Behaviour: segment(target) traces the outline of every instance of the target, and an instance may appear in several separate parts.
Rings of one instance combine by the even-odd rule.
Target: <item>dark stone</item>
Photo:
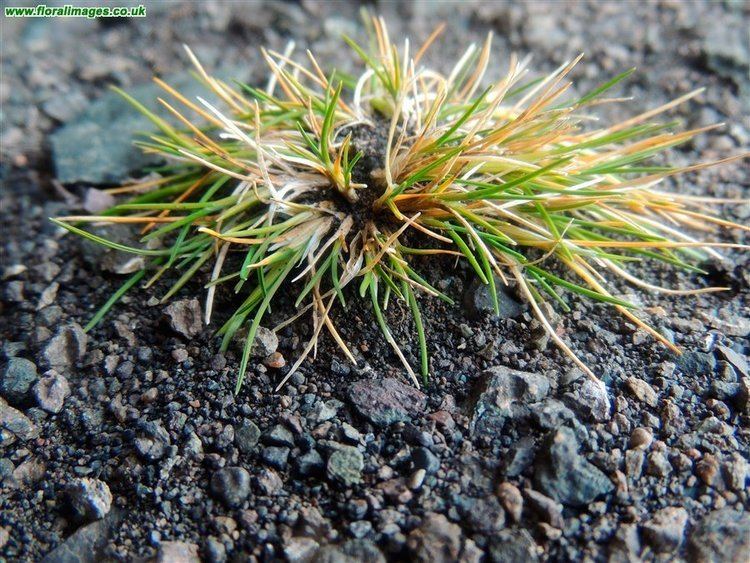
[[[234,442],[242,454],[249,454],[255,451],[261,434],[259,427],[251,421],[246,421],[235,430]]]
[[[440,459],[427,448],[423,447],[417,447],[412,450],[411,458],[415,469],[424,469],[427,474],[435,474],[440,468]]]
[[[37,369],[34,363],[24,358],[11,357],[0,373],[0,394],[12,404],[18,405],[25,401],[28,396],[29,391],[37,379]]]
[[[308,477],[319,476],[323,474],[325,467],[325,462],[319,453],[314,449],[294,458],[293,463],[296,473],[303,477]]]
[[[534,438],[530,436],[524,436],[512,445],[507,453],[501,461],[501,472],[506,477],[515,477],[520,475],[525,469],[531,465],[536,455],[536,444]]]
[[[250,493],[250,475],[244,468],[238,467],[227,467],[219,470],[212,476],[210,485],[212,494],[230,508],[235,508],[241,505],[248,497]]]
[[[290,448],[294,446],[294,437],[290,431],[282,425],[278,424],[262,435],[262,440],[264,444],[275,446],[288,447]]]
[[[573,506],[585,506],[599,497],[609,493],[614,489],[613,484],[604,473],[585,459],[578,451],[578,442],[573,431],[566,427],[562,427],[551,434],[540,449],[536,459],[535,481],[537,486],[549,496],[566,505]]]
[[[341,551],[352,560],[361,563],[385,563],[386,559],[374,543],[365,539],[353,539],[345,542],[341,548]]]
[[[261,455],[262,460],[268,465],[276,469],[285,470],[287,466],[290,449],[286,447],[269,446],[262,450]]]
[[[479,278],[475,278],[464,293],[463,301],[465,306],[465,310],[471,318],[477,319],[485,315],[495,314],[495,310],[490,288],[489,284],[484,284]],[[498,303],[497,318],[513,318],[518,317],[524,313],[527,307],[512,296],[502,280],[493,275],[495,284]]]
[[[411,416],[423,413],[426,405],[426,395],[411,385],[406,384],[394,378],[378,379],[364,379],[353,383],[348,390],[348,396],[356,411],[362,416],[377,426],[385,427],[396,422],[407,421]]]
[[[680,355],[676,360],[676,365],[687,375],[699,376],[700,375],[710,375],[714,373],[717,363],[715,357],[711,354],[690,350]]]
[[[203,552],[208,563],[224,563],[227,559],[226,549],[223,543],[214,537],[210,537],[206,540]]]

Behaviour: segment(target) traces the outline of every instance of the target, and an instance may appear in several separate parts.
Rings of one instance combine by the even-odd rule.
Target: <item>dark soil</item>
[[[247,6],[220,2],[149,4],[145,20],[2,20],[2,152],[0,324],[0,560],[81,560],[242,561],[249,560],[334,561],[697,560],[740,561],[750,549],[748,354],[750,350],[750,284],[747,252],[726,252],[726,261],[708,265],[706,277],[644,263],[637,271],[651,282],[679,288],[715,284],[731,290],[687,298],[645,294],[623,285],[620,293],[642,303],[645,317],[686,352],[679,358],[605,307],[568,296],[573,312],[557,317],[556,329],[605,383],[607,393],[597,393],[547,338],[509,288],[499,317],[487,311],[487,298],[466,265],[422,260],[416,266],[456,304],[425,298],[420,301],[428,336],[431,378],[428,387],[416,392],[378,329],[368,305],[351,292],[347,308],[334,311],[334,320],[358,361],[352,367],[328,336],[279,394],[273,391],[312,335],[307,317],[284,329],[254,362],[239,395],[233,393],[239,361],[237,347],[222,356],[213,331],[235,306],[229,293],[220,293],[212,326],[204,327],[196,314],[204,297],[200,278],[176,295],[174,311],[157,302],[170,282],[131,291],[84,341],[78,330],[127,278],[100,267],[124,262],[61,232],[46,218],[80,211],[87,197],[97,196],[90,183],[59,184],[49,135],[84,117],[87,104],[105,94],[107,83],[128,87],[187,68],[179,44],[189,42],[208,68],[244,68],[251,83],[264,83],[260,45],[281,49],[289,38],[348,71],[338,34],[361,36],[356,7],[347,3],[268,1]],[[668,155],[675,164],[715,159],[747,150],[750,144],[749,58],[745,35],[750,15],[742,3],[427,3],[378,5],[396,38],[407,31],[416,45],[442,20],[449,22],[443,44],[432,50],[430,62],[445,69],[470,42],[493,30],[497,38],[495,65],[503,69],[508,52],[533,53],[538,71],[549,70],[583,49],[587,55],[574,76],[582,92],[625,68],[639,68],[621,94],[635,97],[631,103],[601,107],[606,119],[621,118],[703,85],[707,92],[673,113],[690,127],[725,121],[727,125]],[[750,217],[750,168],[745,160],[677,179],[668,187],[690,193],[746,200],[721,210],[726,218],[742,223]],[[408,311],[392,301],[387,318],[411,365],[418,365],[418,347]],[[113,498],[105,516],[79,504],[100,497],[80,486],[84,477],[105,483]],[[269,315],[269,329],[294,313],[291,287]],[[747,234],[722,230],[717,239],[748,243]]]

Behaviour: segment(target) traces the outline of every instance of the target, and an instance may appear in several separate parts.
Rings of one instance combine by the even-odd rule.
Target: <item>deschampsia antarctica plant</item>
[[[314,333],[279,388],[315,348],[322,331],[327,331],[350,360],[355,361],[329,314],[337,301],[346,305],[344,287],[356,283],[361,297],[368,298],[381,331],[417,386],[417,375],[389,330],[384,311],[393,297],[410,309],[420,349],[422,377],[428,376],[428,346],[420,312],[418,294],[451,301],[412,266],[414,255],[445,255],[467,261],[498,303],[495,278],[515,285],[555,343],[590,377],[597,379],[554,330],[540,305],[547,298],[568,310],[563,294],[570,291],[610,305],[672,349],[674,345],[634,315],[634,305],[613,294],[606,276],[617,276],[645,289],[673,294],[715,291],[720,287],[686,291],[654,286],[627,271],[628,263],[649,258],[693,271],[706,256],[720,257],[714,248],[731,245],[695,239],[680,228],[710,231],[718,225],[745,228],[713,216],[703,208],[708,200],[659,189],[664,178],[717,163],[675,168],[647,164],[652,155],[684,142],[708,128],[674,132],[675,123],[653,123],[652,118],[695,96],[698,91],[616,124],[600,126],[585,112],[599,103],[623,100],[604,98],[605,93],[633,72],[623,72],[582,97],[570,96],[567,78],[580,56],[540,79],[525,81],[527,63],[511,56],[507,73],[491,87],[482,87],[491,61],[491,36],[481,47],[471,45],[447,75],[423,65],[423,54],[440,33],[438,28],[415,53],[406,39],[400,49],[392,43],[382,19],[372,18],[370,46],[343,38],[365,67],[359,78],[324,70],[310,51],[304,63],[292,57],[292,46],[283,53],[262,50],[270,71],[266,88],[228,84],[209,75],[188,48],[187,52],[201,79],[221,103],[188,99],[157,78],[168,97],[159,101],[174,119],[160,118],[123,93],[158,126],[159,133],[138,143],[145,151],[161,154],[168,160],[159,177],[112,190],[134,197],[101,215],[57,218],[58,225],[116,250],[144,255],[148,264],[129,278],[88,325],[94,326],[119,297],[149,274],[148,287],[171,268],[182,273],[163,299],[170,298],[203,268],[209,270],[204,322],[210,323],[217,284],[231,284],[245,299],[219,331],[225,349],[236,334],[246,334],[236,390],[246,374],[253,339],[276,295],[286,283],[296,297],[297,316],[311,314]],[[142,249],[105,239],[79,227],[84,222],[142,224]],[[552,272],[551,263],[563,266],[564,276]]]

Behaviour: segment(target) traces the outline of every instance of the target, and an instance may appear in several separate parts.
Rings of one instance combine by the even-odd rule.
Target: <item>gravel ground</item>
[[[528,311],[509,292],[498,317],[487,312],[487,296],[464,267],[431,263],[432,281],[458,299],[455,306],[423,299],[433,378],[425,390],[411,387],[364,305],[353,298],[339,325],[358,356],[358,367],[349,366],[328,339],[279,394],[272,391],[310,335],[305,322],[260,337],[248,382],[237,397],[232,392],[239,361],[235,349],[219,356],[217,339],[200,322],[201,282],[189,284],[169,306],[155,304],[166,285],[132,293],[90,334],[80,329],[134,265],[62,234],[46,217],[98,208],[109,200],[98,188],[122,181],[144,162],[129,144],[132,132],[148,127],[107,90],[109,83],[133,90],[145,101],[154,95],[148,79],[154,73],[182,84],[187,63],[179,45],[189,43],[208,68],[256,83],[264,78],[259,46],[282,48],[289,40],[346,69],[339,34],[361,35],[356,5],[330,2],[272,3],[148,3],[148,18],[136,20],[2,20],[0,256],[0,561],[397,561],[667,560],[740,561],[750,552],[749,421],[750,282],[748,253],[731,254],[702,277],[655,268],[643,271],[649,279],[683,288],[708,283],[730,287],[728,292],[687,299],[635,294],[652,322],[686,351],[677,358],[605,308],[573,299],[573,312],[556,318],[557,329],[608,386],[605,394],[591,384],[548,342]],[[750,12],[744,3],[730,2],[574,3],[377,3],[370,8],[385,15],[394,37],[406,31],[418,43],[443,19],[449,23],[443,44],[431,54],[433,64],[444,67],[470,42],[494,31],[499,69],[511,51],[534,54],[535,68],[548,71],[583,50],[587,56],[573,75],[582,91],[633,65],[639,69],[621,94],[635,97],[631,103],[601,110],[608,119],[622,117],[702,86],[706,92],[673,113],[688,126],[727,123],[668,156],[676,164],[728,156],[750,147]],[[741,162],[678,179],[672,189],[739,199],[750,195],[750,167]],[[389,321],[403,343],[410,339],[406,310],[392,308]],[[724,208],[725,217],[747,223],[750,202]],[[294,305],[281,302],[270,323],[290,315]],[[738,232],[721,232],[721,239],[748,243]],[[418,350],[407,343],[405,353],[413,360]],[[232,296],[219,295],[229,311]]]

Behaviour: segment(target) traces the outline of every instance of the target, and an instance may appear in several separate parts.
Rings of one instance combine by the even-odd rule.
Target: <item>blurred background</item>
[[[629,67],[639,67],[622,92],[635,98],[628,112],[651,106],[703,85],[707,92],[694,103],[678,109],[690,126],[725,121],[731,124],[725,131],[698,142],[717,143],[716,150],[748,145],[750,119],[750,6],[743,1],[575,2],[553,1],[519,2],[342,2],[321,0],[232,2],[218,0],[195,2],[145,0],[141,2],[109,2],[109,6],[146,6],[145,18],[2,18],[2,79],[0,83],[0,138],[3,176],[12,168],[31,168],[42,175],[55,176],[64,183],[119,183],[131,168],[140,164],[138,154],[130,148],[129,132],[149,126],[106,89],[111,84],[135,91],[141,100],[152,101],[157,90],[148,83],[152,75],[164,76],[179,85],[188,84],[189,65],[181,44],[189,44],[207,68],[222,75],[256,83],[265,81],[265,67],[259,53],[261,45],[280,50],[292,39],[299,55],[310,47],[322,62],[345,69],[353,65],[339,39],[342,34],[362,37],[361,9],[384,15],[395,38],[406,32],[418,44],[443,20],[448,24],[441,43],[429,53],[428,61],[440,67],[451,61],[472,41],[481,41],[489,31],[495,35],[495,60],[490,79],[500,76],[511,52],[533,55],[532,68],[542,72],[583,51],[586,57],[573,74],[578,89],[588,88]],[[32,6],[36,3],[11,0],[3,6]],[[98,5],[90,1],[76,5]]]

